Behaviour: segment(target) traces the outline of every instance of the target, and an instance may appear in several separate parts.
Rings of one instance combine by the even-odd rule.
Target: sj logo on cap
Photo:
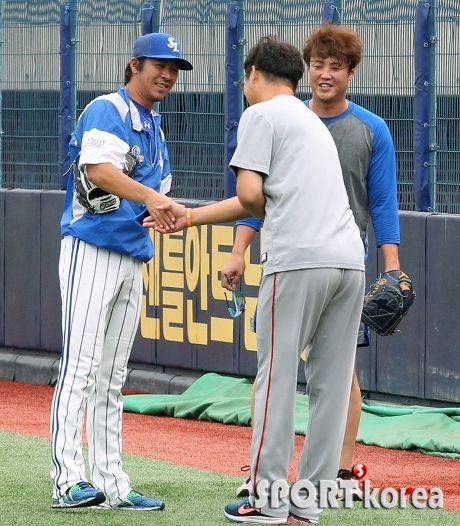
[[[178,43],[173,37],[169,37],[167,46],[173,50],[175,52],[180,52]]]

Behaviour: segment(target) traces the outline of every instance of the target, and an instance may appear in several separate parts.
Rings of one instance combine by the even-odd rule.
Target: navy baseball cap
[[[151,33],[140,37],[135,42],[133,50],[133,56],[139,58],[144,57],[148,58],[169,59],[173,59],[177,61],[180,70],[192,70],[193,68],[192,64],[186,60],[182,58],[182,52],[180,44],[172,35],[164,33]]]

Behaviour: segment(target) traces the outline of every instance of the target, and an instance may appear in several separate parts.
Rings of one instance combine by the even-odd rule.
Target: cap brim
[[[168,60],[174,60],[178,65],[180,70],[189,70],[187,71],[193,70],[193,67],[191,63],[186,60],[182,58],[173,57],[164,55],[157,55],[153,56],[143,55],[136,58],[154,58]]]
[[[187,71],[193,70],[193,67],[191,63],[184,59],[175,59],[179,64],[179,68],[182,70],[189,70]]]

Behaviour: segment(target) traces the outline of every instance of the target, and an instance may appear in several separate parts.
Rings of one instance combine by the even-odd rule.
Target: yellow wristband
[[[186,225],[187,227],[191,227],[192,225],[192,220],[191,218],[192,210],[191,208],[187,208],[186,211]]]

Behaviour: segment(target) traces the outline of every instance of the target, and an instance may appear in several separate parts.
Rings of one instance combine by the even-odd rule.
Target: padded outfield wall
[[[234,225],[195,226],[183,232],[162,236],[155,234],[156,255],[144,268],[144,289],[141,321],[131,357],[132,363],[197,372],[210,372],[251,377],[256,373],[256,340],[248,325],[256,303],[261,268],[259,264],[260,236],[255,239],[247,254],[247,268],[241,288],[247,299],[247,310],[236,320],[229,318],[219,273],[229,255],[234,237]],[[401,238],[400,258],[403,269],[412,277],[417,295],[416,302],[400,325],[400,332],[390,337],[378,337],[373,333],[371,348],[358,350],[358,373],[362,387],[373,399],[431,403],[460,403],[460,362],[458,358],[460,335],[458,316],[460,305],[459,249],[460,219],[458,215],[400,212]],[[58,265],[60,241],[59,224],[64,198],[64,192],[15,189],[0,191],[0,351],[20,354],[31,350],[44,355],[58,355],[61,345],[60,304]],[[382,266],[371,234],[367,277],[369,284]],[[204,201],[189,202],[189,206],[200,206]],[[305,379],[300,366],[300,382]]]

